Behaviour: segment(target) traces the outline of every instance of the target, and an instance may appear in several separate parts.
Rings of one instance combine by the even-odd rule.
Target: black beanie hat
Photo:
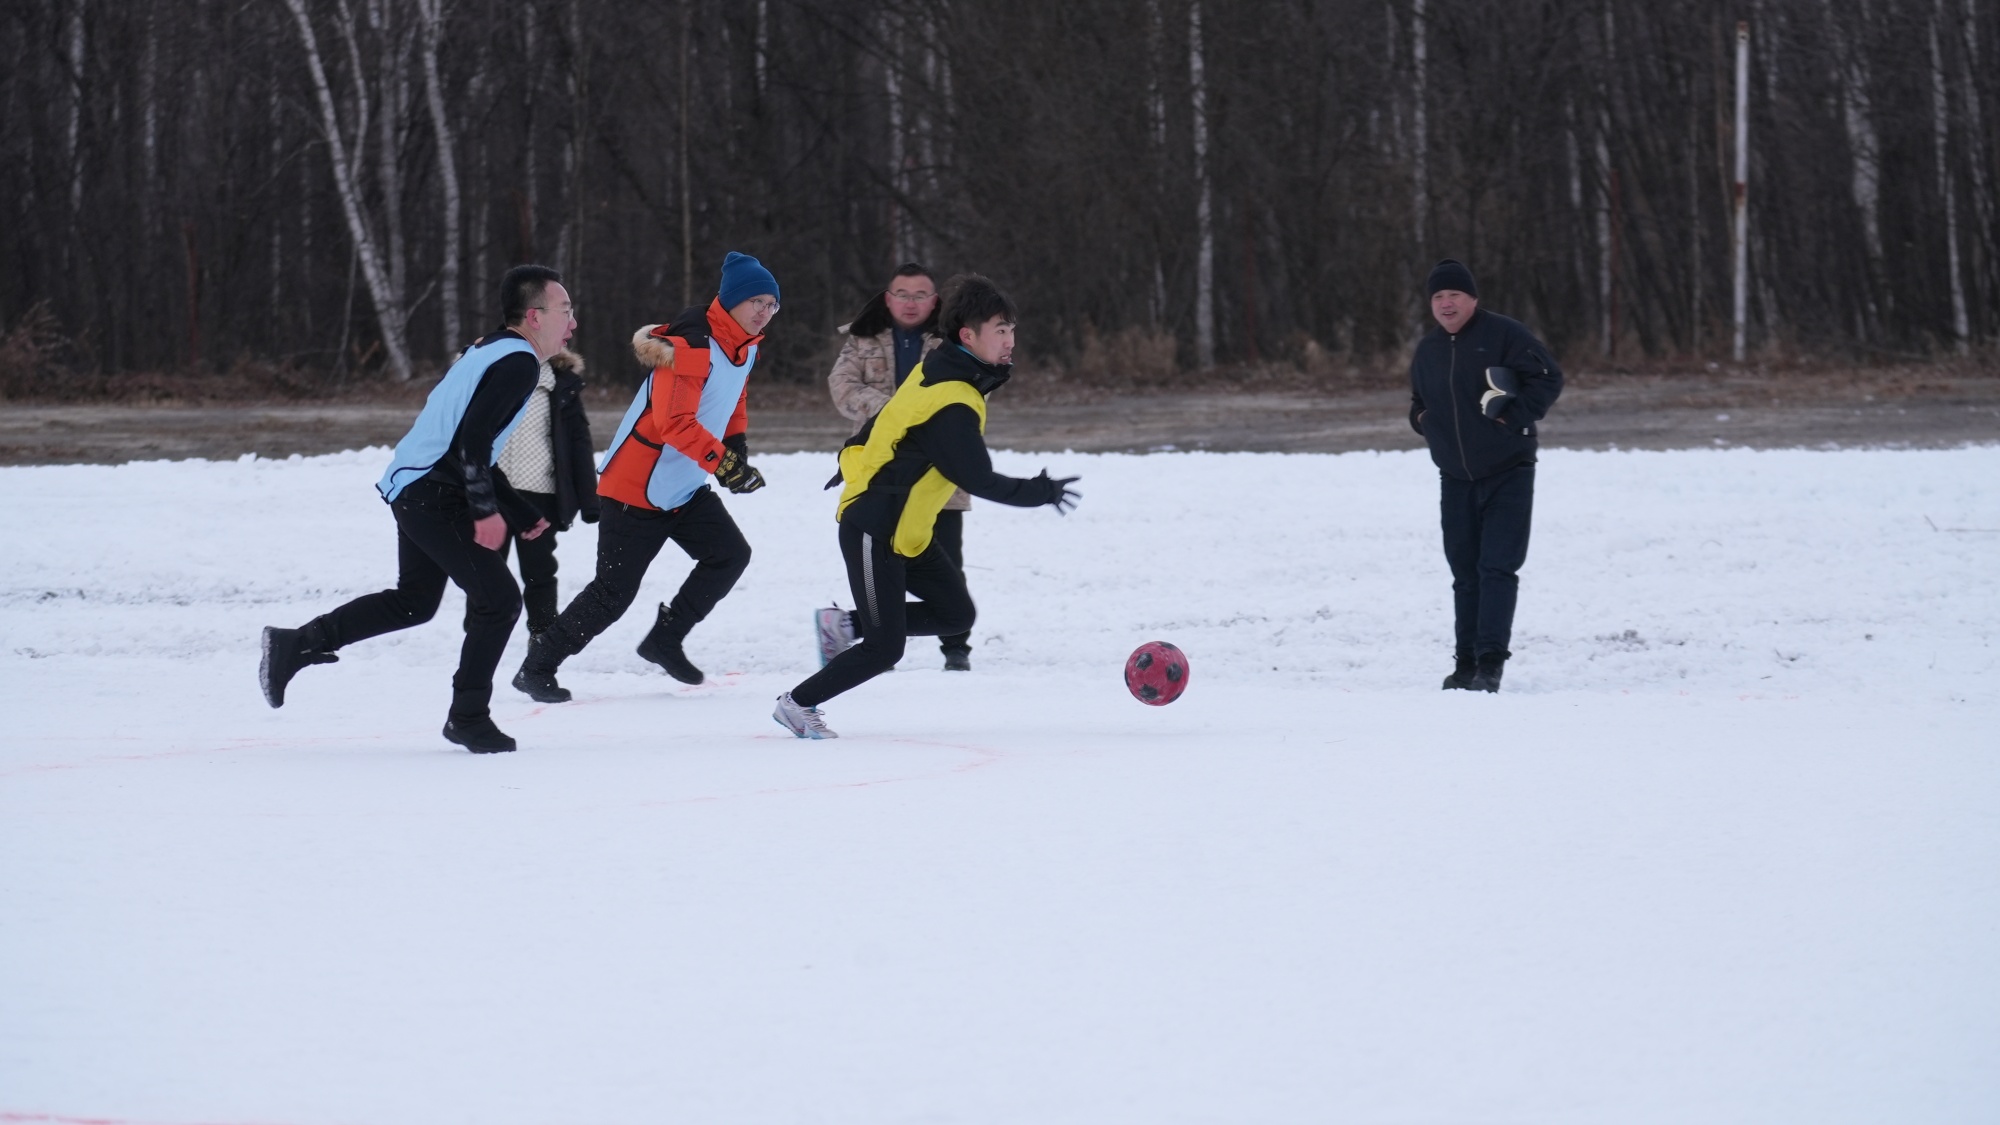
[[[1458,260],[1446,258],[1440,261],[1431,270],[1427,279],[1427,297],[1447,289],[1461,291],[1477,299],[1478,294],[1476,284],[1469,268]]]

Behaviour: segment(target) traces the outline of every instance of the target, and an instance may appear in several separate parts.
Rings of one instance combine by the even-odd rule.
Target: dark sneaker
[[[946,651],[943,671],[970,671],[969,651],[961,650]]]
[[[703,672],[689,661],[683,650],[682,643],[689,628],[665,606],[661,606],[656,624],[636,650],[638,655],[661,668],[674,679],[690,685],[699,685],[705,678]]]
[[[515,740],[500,730],[489,717],[474,720],[462,721],[449,719],[442,730],[443,735],[448,741],[463,746],[475,754],[512,752],[517,749]]]
[[[298,670],[307,665],[338,662],[337,654],[309,650],[301,639],[303,630],[265,627],[262,634],[262,653],[259,672],[260,689],[271,708],[283,707],[286,687]]]
[[[513,687],[540,703],[558,703],[570,701],[573,694],[560,686],[554,675],[562,660],[542,632],[531,634],[529,650],[520,669],[511,682]]]
[[[525,666],[511,680],[513,687],[539,703],[559,703],[571,701],[572,693],[558,683],[553,673],[534,672]]]
[[[1453,672],[1443,679],[1442,690],[1471,690],[1477,670],[1476,662],[1471,657],[1457,657]]]
[[[1483,657],[1478,660],[1475,673],[1468,685],[1469,690],[1493,693],[1499,690],[1504,669],[1505,657]]]

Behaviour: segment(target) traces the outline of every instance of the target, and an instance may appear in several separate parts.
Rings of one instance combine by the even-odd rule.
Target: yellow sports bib
[[[926,383],[923,365],[919,363],[876,416],[866,443],[845,447],[838,456],[844,483],[837,510],[837,521],[851,503],[865,493],[874,475],[894,458],[899,444],[908,431],[925,422],[948,405],[967,404],[976,412],[982,436],[987,415],[985,398],[969,383],[953,379],[934,385]],[[910,558],[919,557],[931,543],[936,518],[957,488],[932,465],[911,488],[891,542],[896,554]]]

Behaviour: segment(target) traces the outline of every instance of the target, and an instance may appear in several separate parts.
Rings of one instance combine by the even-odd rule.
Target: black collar
[[[934,385],[947,381],[959,381],[969,383],[983,396],[988,396],[1005,384],[1011,375],[1011,365],[995,365],[983,363],[960,345],[946,344],[935,349],[923,362],[926,385]]]

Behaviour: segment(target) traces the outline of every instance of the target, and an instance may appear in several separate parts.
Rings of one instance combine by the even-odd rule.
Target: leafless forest
[[[1735,308],[1733,195],[1738,20],[1749,25],[1745,333],[1752,353],[1864,359],[1989,351],[2000,331],[1995,223],[2000,26],[1993,0],[1049,0],[1007,5],[928,0],[10,0],[0,21],[1,321],[10,355],[54,380],[67,371],[216,371],[251,360],[326,379],[423,376],[494,319],[490,290],[508,264],[543,260],[570,276],[586,355],[617,374],[630,331],[708,293],[725,249],[763,257],[785,289],[769,352],[779,377],[809,378],[832,333],[903,258],[992,274],[1022,302],[1025,349],[1047,363],[1158,374],[1248,362],[1312,364],[1394,353],[1422,325],[1418,283],[1436,256],[1464,257],[1481,276],[1484,304],[1523,317],[1575,358],[1730,358]]]

